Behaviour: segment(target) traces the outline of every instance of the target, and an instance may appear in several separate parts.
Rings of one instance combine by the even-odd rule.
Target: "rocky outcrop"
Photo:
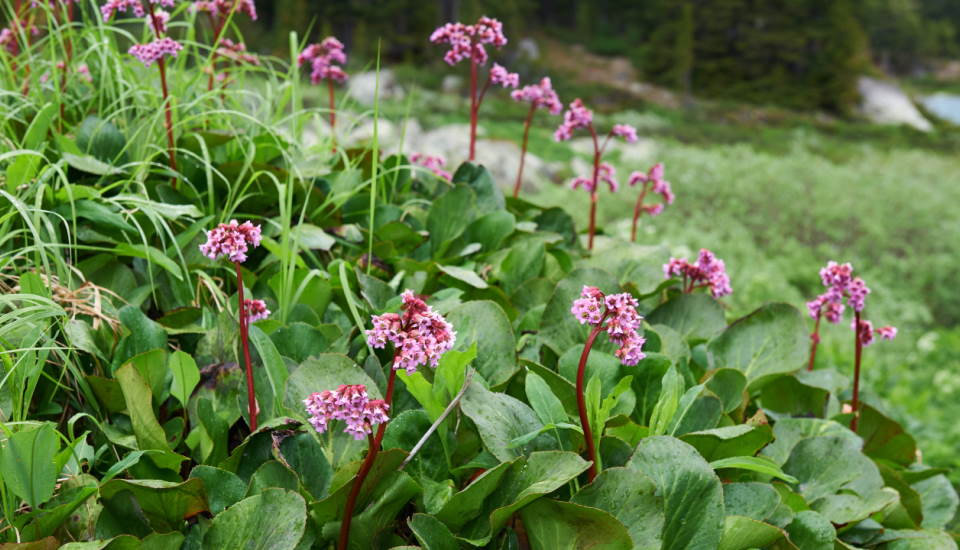
[[[903,124],[925,132],[932,130],[932,125],[920,112],[906,93],[894,83],[863,76],[858,81],[858,90],[861,96],[861,103],[860,108],[863,115],[873,122],[884,124]]]

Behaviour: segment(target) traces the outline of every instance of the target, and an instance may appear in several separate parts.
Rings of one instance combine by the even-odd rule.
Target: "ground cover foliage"
[[[943,469],[924,464],[913,438],[866,396],[856,432],[851,430],[852,333],[848,332],[847,361],[806,371],[812,321],[792,305],[775,301],[731,308],[726,303],[742,291],[732,264],[734,296],[719,299],[663,277],[670,249],[600,234],[589,252],[579,217],[588,200],[559,207],[507,196],[483,166],[465,162],[447,179],[400,156],[380,156],[376,137],[365,148],[339,145],[329,133],[313,144],[302,139],[305,125],[329,117],[326,108],[303,108],[307,78],[295,61],[304,44],[292,36],[290,60],[265,58],[224,70],[229,78],[207,87],[211,39],[193,11],[175,6],[169,27],[185,47],[165,68],[172,102],[165,103],[155,67],[144,67],[125,53],[141,28],[90,22],[55,33],[56,16],[37,17],[48,26],[18,56],[4,55],[4,109],[0,227],[1,463],[4,548],[101,549],[329,548],[335,545],[349,501],[356,498],[349,548],[713,549],[956,548],[948,527],[959,500]],[[370,345],[371,317],[400,311],[406,288],[417,294],[456,331],[456,342],[434,365],[395,374],[392,348]],[[368,444],[345,433],[339,419],[320,434],[311,424],[303,399],[343,385],[363,385],[372,399],[393,397],[380,450],[357,484]],[[605,336],[584,353],[590,331],[570,311],[585,286],[636,299],[645,357],[625,366]],[[200,252],[210,228],[233,219],[259,224],[262,234],[237,268]],[[272,312],[246,329],[238,321],[240,287]],[[258,428],[251,432],[243,348],[251,353]],[[74,65],[87,64],[90,82],[70,68],[68,86],[55,79],[69,39]],[[585,375],[584,399],[594,441],[584,441],[577,387],[579,370]],[[895,299],[876,289],[870,304]],[[812,289],[817,283],[817,262],[809,266]],[[173,108],[173,125],[165,125],[166,104]],[[175,163],[167,156],[171,130]]]

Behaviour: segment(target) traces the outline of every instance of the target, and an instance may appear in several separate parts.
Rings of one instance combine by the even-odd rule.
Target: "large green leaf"
[[[166,333],[162,326],[148,318],[139,308],[132,306],[125,306],[119,310],[119,318],[123,325],[129,332],[121,341],[114,355],[114,365],[118,366],[134,356],[152,350],[165,348],[167,343]]]
[[[626,467],[642,473],[653,481],[663,499],[664,523],[662,531],[662,550],[704,550],[717,548],[723,531],[724,511],[721,483],[710,466],[693,447],[677,439],[667,436],[655,436],[642,439]]]
[[[165,432],[157,420],[153,410],[151,389],[133,363],[127,363],[115,372],[115,376],[121,387],[125,399],[138,446],[142,450],[151,450],[168,451],[164,453],[152,455],[151,459],[162,468],[177,469],[184,458],[169,452],[170,448],[167,442]]]
[[[658,307],[647,316],[648,323],[665,325],[675,330],[686,340],[694,342],[708,340],[712,338],[724,330],[726,323],[723,311],[717,301],[705,294],[682,294],[672,298]]]
[[[53,493],[59,472],[54,460],[59,449],[59,439],[52,423],[44,423],[38,427],[26,429],[13,433],[6,439],[0,442],[0,480],[17,496],[23,499],[34,509],[49,500]]]
[[[431,205],[427,220],[427,229],[429,233],[433,256],[440,257],[444,254],[452,241],[461,235],[472,220],[476,211],[477,196],[468,186],[458,185],[435,200]]]
[[[748,550],[767,546],[783,538],[785,533],[777,527],[747,517],[731,515],[725,518],[723,535],[718,550]]]
[[[408,524],[411,530],[424,550],[459,550],[460,547],[454,536],[442,522],[433,516],[420,513],[416,513],[408,520]]]
[[[614,516],[627,528],[635,550],[660,550],[665,519],[664,510],[664,498],[653,481],[644,474],[633,469],[623,467],[606,469],[597,476],[594,481],[580,490],[571,500],[572,502],[606,511]]]
[[[860,408],[860,417],[857,434],[864,439],[863,452],[872,458],[888,460],[906,467],[917,460],[917,447],[914,438],[906,432],[900,424],[881,413],[873,407],[867,404],[862,404]]]
[[[747,316],[736,321],[709,345],[709,360],[712,368],[731,367],[742,371],[751,387],[758,387],[769,377],[797,370],[803,366],[808,354],[809,339],[805,320],[797,309],[787,304],[773,303],[763,306]]]
[[[789,535],[789,540],[800,550],[833,550],[836,538],[836,532],[831,522],[818,513],[810,510],[798,512],[793,521],[786,528]]]
[[[189,398],[200,379],[200,374],[194,359],[189,355],[184,352],[178,350],[169,356],[168,363],[168,367],[172,375],[171,394],[186,408]]]
[[[484,502],[483,507],[484,512],[465,526],[458,536],[476,546],[486,545],[503,527],[507,521],[515,512],[544,495],[549,494],[576,477],[588,468],[589,463],[574,453],[559,451],[534,452],[528,457],[519,459],[513,463],[507,474]]]
[[[543,269],[545,253],[545,245],[541,239],[529,238],[521,241],[510,248],[506,256],[500,264],[498,275],[504,292],[510,294],[523,283],[538,276]]]
[[[305,532],[306,524],[306,504],[299,494],[281,489],[270,489],[241,501],[216,516],[203,539],[202,550],[220,550],[230,548],[249,550],[294,550],[298,545]]]
[[[457,334],[455,349],[459,351],[468,351],[473,345],[477,345],[477,358],[472,362],[473,366],[491,386],[497,386],[504,383],[514,375],[518,368],[516,356],[516,341],[512,327],[508,318],[501,307],[492,301],[470,301],[457,306],[447,314],[446,318],[453,326]]]
[[[478,218],[469,225],[464,233],[464,240],[469,243],[480,243],[483,252],[491,252],[497,250],[503,240],[513,233],[516,223],[515,217],[509,212],[501,210],[488,213]]]
[[[215,467],[204,465],[198,465],[191,471],[190,478],[200,479],[203,483],[210,512],[215,515],[244,498],[248,486],[236,474]]]
[[[959,500],[955,489],[946,476],[941,474],[912,484],[913,489],[919,493],[921,499],[923,519],[922,524],[923,528],[932,529],[943,528],[955,518]]]
[[[550,437],[544,434],[523,446],[512,446],[511,441],[529,433],[539,431],[543,426],[532,409],[521,401],[506,394],[492,392],[484,388],[479,384],[470,384],[460,404],[462,410],[475,424],[486,449],[499,460],[505,462],[534,450],[550,447]]]
[[[520,510],[520,515],[528,535],[532,550],[631,550],[634,546],[626,528],[615,518],[602,510],[572,503],[546,499],[540,499],[528,505]]]
[[[129,507],[135,503],[137,515],[142,517],[151,529],[161,532],[181,530],[186,520],[208,510],[204,484],[200,479],[192,479],[179,483],[156,480],[134,480],[114,479],[101,486],[100,495],[105,507],[112,511],[119,507]]]
[[[684,434],[681,439],[695,447],[702,456],[709,461],[736,456],[752,456],[765,445],[772,440],[772,433],[769,426],[752,426],[744,424],[736,425],[706,430],[691,432]]]
[[[454,494],[450,498],[436,514],[438,518],[454,531],[458,531],[462,526],[482,513],[485,500],[500,486],[501,481],[516,462],[525,463],[525,459],[521,458],[510,462],[504,462],[484,472],[472,482],[460,491]]]

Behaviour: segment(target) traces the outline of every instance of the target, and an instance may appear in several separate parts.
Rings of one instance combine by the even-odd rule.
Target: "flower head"
[[[528,85],[511,93],[511,97],[516,101],[526,101],[531,103],[537,108],[544,108],[554,115],[562,113],[563,107],[555,90],[553,90],[551,81],[549,77],[544,77],[539,84]]]
[[[214,260],[224,255],[234,262],[241,263],[247,259],[247,252],[250,247],[259,247],[261,240],[261,229],[259,225],[254,225],[249,221],[239,224],[236,220],[232,220],[228,223],[221,223],[215,228],[207,232],[207,241],[199,247],[202,253],[209,258]]]
[[[128,52],[139,60],[147,67],[166,56],[171,56],[176,57],[183,46],[169,37],[165,37],[146,44],[137,44],[131,47]]]
[[[241,42],[237,43],[228,38],[223,38],[220,43],[220,46],[217,50],[218,57],[226,59],[236,64],[243,64],[260,65],[259,57],[254,54],[247,53],[245,44]]]
[[[327,431],[330,420],[340,420],[346,423],[344,432],[352,435],[355,439],[360,440],[372,433],[372,426],[389,421],[388,415],[389,407],[383,400],[370,400],[364,385],[341,385],[336,391],[327,390],[311,394],[304,401],[311,425],[320,433]]]
[[[519,77],[518,73],[509,73],[506,68],[496,63],[494,63],[490,70],[490,79],[492,84],[499,85],[505,88],[517,88],[519,85]]]
[[[638,137],[636,128],[630,125],[622,124],[617,124],[612,127],[611,133],[612,135],[622,137],[627,143],[634,143],[638,141]]]
[[[893,340],[896,336],[898,331],[896,327],[890,326],[880,327],[874,330],[875,334],[883,339],[888,340]]]
[[[449,181],[453,178],[451,173],[443,169],[446,163],[445,158],[439,155],[429,155],[418,153],[414,153],[410,155],[410,161],[416,164],[423,166],[431,171],[436,176]]]
[[[593,112],[584,106],[581,99],[577,98],[572,102],[564,113],[564,119],[554,134],[554,139],[559,142],[571,139],[573,131],[579,128],[584,128],[589,127],[592,123]]]
[[[707,249],[701,249],[696,262],[691,264],[685,259],[671,258],[669,262],[664,265],[664,273],[666,278],[680,276],[684,278],[688,286],[684,291],[688,292],[698,287],[707,287],[716,299],[732,293],[729,277],[726,272],[724,262]]]
[[[860,277],[857,277],[850,281],[847,290],[849,296],[848,303],[854,310],[858,312],[862,311],[865,305],[866,296],[871,292]]]
[[[625,365],[635,365],[646,356],[641,349],[646,340],[638,333],[642,320],[636,309],[639,302],[628,293],[623,293],[606,296],[596,287],[583,286],[580,297],[573,302],[571,312],[580,323],[598,327],[607,332],[609,340],[620,348],[614,353]]]
[[[271,313],[263,300],[255,299],[244,299],[244,312],[247,317],[247,324],[268,318]]]
[[[130,9],[135,17],[144,17],[146,13],[140,0],[108,0],[105,4],[101,6],[101,12],[104,22],[108,21],[116,12],[125,12]]]
[[[502,24],[499,20],[483,16],[479,18],[476,24],[466,25],[462,23],[448,23],[436,29],[429,38],[430,42],[437,44],[447,44],[451,47],[444,56],[444,60],[450,65],[454,65],[466,59],[481,65],[486,63],[488,56],[484,45],[488,44],[499,48],[506,45],[507,41],[502,29]]]
[[[870,291],[861,278],[852,276],[853,269],[850,263],[840,264],[834,261],[829,261],[827,265],[820,270],[821,283],[828,289],[815,299],[807,303],[811,317],[816,318],[821,315],[832,323],[839,323],[844,310],[843,302],[846,297],[848,305],[857,312],[861,312],[865,305],[865,300]]]
[[[438,364],[440,357],[454,346],[456,334],[451,326],[445,319],[411,291],[407,290],[401,295],[402,299],[401,313],[387,313],[372,317],[373,328],[366,331],[368,346],[375,348],[384,348],[388,342],[393,344],[396,352],[393,368],[397,370],[404,368],[408,374],[413,374],[419,366],[428,364],[435,368]]]
[[[344,82],[348,77],[347,73],[338,64],[346,64],[346,58],[343,44],[337,39],[331,36],[318,43],[310,45],[301,52],[298,57],[298,65],[302,66],[308,62],[311,66],[311,82],[317,84],[324,80],[329,80],[340,83]]]
[[[195,1],[193,6],[196,11],[201,11],[216,15],[221,18],[225,18],[229,15],[234,3],[238,4],[235,9],[236,13],[243,13],[249,16],[253,20],[257,20],[257,12],[254,0],[211,0],[209,1]]]

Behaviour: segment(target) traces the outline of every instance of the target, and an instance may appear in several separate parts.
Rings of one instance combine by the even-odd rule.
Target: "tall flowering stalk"
[[[590,352],[596,339],[600,332],[607,332],[610,341],[620,347],[615,354],[624,365],[634,366],[646,356],[641,349],[646,340],[638,332],[643,318],[635,311],[639,302],[628,293],[613,294],[606,296],[596,287],[584,286],[578,299],[573,302],[571,312],[581,324],[586,324],[592,327],[580,358],[576,381],[578,411],[589,458],[592,462],[588,474],[588,481],[592,481],[597,475],[597,450],[587,414],[584,379],[585,369]]]
[[[257,21],[257,11],[253,0],[203,0],[193,2],[195,11],[207,13],[212,28],[214,32],[213,45],[218,44],[228,21],[235,12],[246,13],[252,20]],[[246,47],[241,43],[235,44],[231,41],[224,40],[223,47],[219,47],[211,53],[208,82],[208,91],[212,91],[215,82],[218,78],[216,67],[217,57],[230,52],[243,52]]]
[[[601,144],[596,130],[593,124],[593,112],[585,107],[582,101],[578,98],[569,104],[568,110],[564,114],[563,122],[554,133],[555,140],[561,142],[571,139],[574,131],[581,128],[587,129],[591,136],[594,150],[593,163],[593,173],[591,178],[578,177],[573,180],[572,185],[574,189],[582,187],[590,193],[590,203],[588,241],[588,249],[592,251],[594,238],[596,221],[596,212],[599,198],[597,190],[599,182],[603,181],[610,186],[611,192],[615,192],[619,186],[615,178],[615,171],[612,166],[602,161],[602,157],[611,138],[615,136],[620,137],[629,143],[635,143],[638,139],[636,131],[632,126],[624,124],[617,124],[613,126]]]
[[[145,17],[154,34],[154,41],[144,44],[136,44],[127,51],[148,67],[156,63],[159,71],[165,118],[165,127],[168,144],[168,162],[172,171],[177,172],[172,120],[172,111],[166,75],[165,57],[169,56],[176,57],[183,46],[165,35],[170,14],[156,7],[158,5],[169,8],[174,8],[174,0],[146,0],[147,10],[145,11],[141,0],[109,0],[100,8],[104,21],[108,21],[117,11],[124,12],[131,10],[136,17]],[[174,175],[171,180],[173,188],[177,187],[177,179]]]
[[[631,241],[636,242],[638,219],[644,212],[653,217],[662,213],[664,206],[672,204],[675,198],[670,183],[664,180],[664,168],[662,163],[657,163],[646,173],[637,171],[632,173],[628,182],[631,187],[642,183],[641,191],[636,202],[632,220],[631,235]],[[662,196],[663,202],[649,205],[644,205],[644,200],[649,190]]]
[[[368,401],[364,386],[342,386],[338,393],[328,392],[313,395],[305,401],[313,425],[320,433],[324,432],[330,419],[339,419],[347,422],[345,432],[350,433],[358,440],[371,435],[374,423],[379,425],[375,435],[368,437],[369,445],[368,452],[361,465],[347,498],[339,536],[338,549],[344,550],[348,548],[351,523],[358,495],[380,449],[389,418],[386,414],[391,408],[397,371],[402,369],[408,374],[414,374],[421,365],[437,366],[442,355],[453,347],[456,335],[451,325],[442,317],[411,291],[407,290],[402,295],[401,313],[386,313],[372,317],[372,328],[366,332],[368,346],[381,350],[391,343],[394,353],[384,400]]]
[[[829,322],[835,324],[841,321],[845,307],[843,301],[854,311],[854,318],[851,327],[854,333],[855,344],[854,351],[854,379],[851,408],[854,415],[851,424],[851,430],[857,431],[859,416],[859,393],[862,352],[863,347],[870,345],[878,335],[882,339],[892,340],[896,337],[897,329],[891,325],[874,329],[872,322],[863,318],[862,314],[867,296],[871,291],[860,277],[852,277],[853,266],[849,263],[839,264],[833,260],[820,270],[821,283],[827,288],[825,292],[806,304],[810,315],[815,321],[814,330],[811,336],[811,348],[807,370],[813,370],[817,348],[820,341],[820,322],[823,317]]]
[[[682,284],[681,289],[683,293],[690,293],[699,288],[707,288],[714,298],[720,298],[732,293],[729,276],[726,272],[724,260],[717,258],[709,249],[701,249],[696,262],[691,263],[685,259],[671,258],[669,262],[663,266],[665,278],[682,277]]]
[[[469,161],[474,161],[478,113],[484,97],[491,84],[515,88],[519,87],[519,77],[517,73],[510,73],[497,63],[493,65],[482,88],[478,86],[479,82],[478,71],[480,66],[485,65],[489,58],[485,44],[500,48],[508,43],[502,29],[502,24],[499,20],[483,16],[474,25],[466,25],[462,23],[448,23],[436,29],[429,38],[430,42],[437,44],[448,44],[450,48],[443,57],[451,67],[464,60],[470,60],[470,110]]]
[[[531,104],[525,120],[521,154],[518,172],[514,188],[513,196],[517,199],[521,187],[527,149],[530,126],[534,115],[538,108],[542,108],[554,115],[561,114],[563,107],[556,92],[552,87],[551,78],[545,77],[537,84],[528,85],[511,93],[512,100],[520,102],[525,101]]]
[[[244,286],[241,271],[241,264],[246,261],[249,249],[259,247],[261,240],[261,227],[248,221],[240,224],[234,219],[227,223],[221,223],[215,228],[207,232],[207,241],[199,246],[200,250],[204,255],[213,260],[223,257],[228,258],[234,265],[237,282],[240,333],[247,383],[249,425],[251,432],[256,431],[258,409],[256,400],[253,373],[249,347],[249,323],[264,318],[270,314],[262,300],[248,300],[244,298]]]
[[[325,79],[328,87],[329,111],[330,128],[335,128],[336,117],[334,83],[344,83],[348,77],[347,73],[337,64],[345,64],[347,59],[344,50],[344,46],[337,38],[330,36],[319,43],[310,45],[301,52],[298,57],[298,65],[302,66],[309,63],[311,67],[311,83],[318,84]]]

